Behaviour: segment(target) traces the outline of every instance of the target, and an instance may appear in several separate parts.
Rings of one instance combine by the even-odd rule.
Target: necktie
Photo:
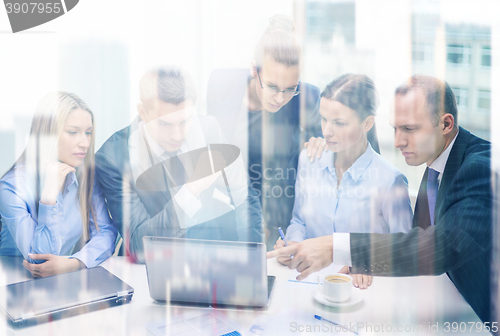
[[[434,225],[434,220],[435,208],[438,190],[439,185],[438,184],[438,178],[439,172],[431,168],[429,168],[427,182],[427,194],[429,210],[431,225]]]
[[[181,161],[177,155],[171,156],[165,152],[159,158],[161,163],[164,168],[163,172],[164,174],[165,183],[167,186],[167,188],[175,187],[179,188],[183,186],[186,182],[188,178],[186,171]],[[185,229],[179,228],[176,233],[171,236],[175,238],[183,237],[188,229],[184,228]],[[167,182],[167,174],[169,177],[169,182]]]
[[[169,157],[164,154],[160,158],[171,179],[173,180],[175,187],[180,187],[186,183],[188,178],[186,171],[181,161],[177,155]]]

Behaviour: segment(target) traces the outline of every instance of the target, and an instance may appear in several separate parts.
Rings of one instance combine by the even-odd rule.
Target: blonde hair
[[[14,170],[19,164],[25,164],[27,169],[35,172],[35,188],[36,192],[35,201],[37,212],[40,199],[42,187],[41,183],[44,179],[47,163],[57,161],[57,146],[59,137],[62,132],[65,122],[69,114],[77,109],[81,109],[90,113],[94,130],[95,128],[95,119],[93,113],[85,102],[75,94],[64,92],[54,92],[46,95],[39,103],[36,109],[33,119],[27,147],[13,166],[9,171]],[[89,220],[91,214],[98,231],[98,226],[92,201],[92,197],[95,172],[94,147],[95,141],[95,132],[92,132],[90,144],[82,166],[78,167],[76,173],[79,186],[77,197],[79,202],[83,228],[83,236],[85,241],[89,241]]]
[[[300,65],[301,57],[301,48],[298,42],[293,35],[294,27],[293,19],[289,16],[277,14],[270,18],[268,27],[259,41],[255,51],[254,59],[258,67],[261,67],[265,57],[269,55],[277,62],[288,66],[296,66]]]

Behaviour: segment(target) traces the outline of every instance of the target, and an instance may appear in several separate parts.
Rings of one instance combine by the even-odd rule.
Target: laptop
[[[87,268],[72,272],[8,285],[0,288],[0,304],[11,324],[18,327],[23,327],[46,322],[95,310],[123,304],[131,301],[134,289],[101,266],[91,268]]]
[[[275,279],[274,275],[268,278],[267,271],[266,246],[260,243],[156,237],[143,237],[148,282],[151,298],[157,301],[181,305],[224,308],[264,308],[268,305]]]

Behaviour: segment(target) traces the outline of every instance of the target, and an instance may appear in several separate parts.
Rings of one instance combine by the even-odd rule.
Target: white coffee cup
[[[318,277],[318,284],[322,286],[322,290],[324,295],[327,300],[334,302],[343,302],[349,299],[351,295],[353,285],[352,284],[352,277],[346,274],[340,273],[334,273]]]

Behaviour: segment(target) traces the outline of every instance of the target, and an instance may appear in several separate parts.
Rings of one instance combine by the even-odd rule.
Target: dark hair
[[[458,128],[457,118],[458,110],[455,96],[451,88],[447,82],[431,76],[425,75],[413,75],[408,81],[408,82],[400,86],[396,89],[395,94],[404,96],[410,91],[416,88],[422,90],[425,96],[431,117],[435,125],[437,125],[441,116],[448,113],[452,115],[454,119],[454,128]]]
[[[379,101],[377,92],[373,81],[368,76],[361,74],[349,74],[344,74],[336,78],[326,86],[321,95],[322,98],[338,101],[340,103],[354,110],[361,121],[365,120],[369,116],[375,116]],[[375,124],[367,135],[368,140],[376,152],[380,154],[380,151]]]
[[[177,105],[189,99],[194,104],[196,101],[196,90],[193,79],[187,71],[180,67],[168,65],[150,69],[142,78],[140,84],[140,92],[141,100],[144,104],[148,100],[157,98],[164,102]]]
[[[287,67],[299,65],[301,57],[301,48],[298,42],[293,35],[294,27],[294,22],[289,16],[277,14],[270,18],[268,27],[259,41],[255,51],[254,59],[258,67],[261,67],[265,56],[268,55],[272,57],[276,62],[286,65]]]

